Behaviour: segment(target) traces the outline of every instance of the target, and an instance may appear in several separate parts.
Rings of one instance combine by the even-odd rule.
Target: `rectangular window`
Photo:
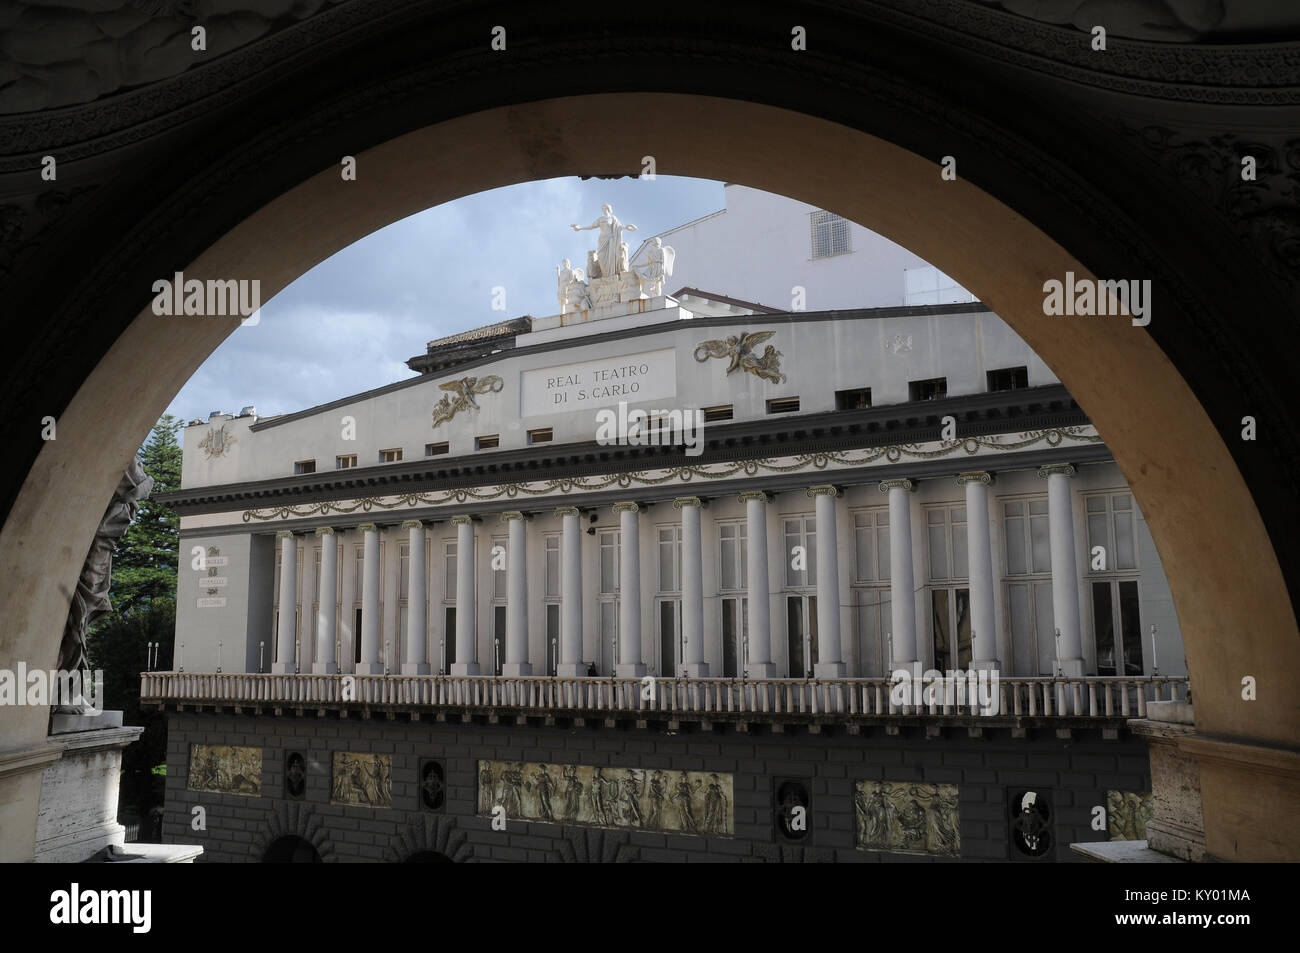
[[[362,629],[362,608],[358,605],[354,610],[353,644],[354,648],[354,665],[360,665],[362,658],[362,641],[361,637]]]
[[[1132,496],[1128,492],[1088,496],[1085,500],[1089,553],[1089,572],[1093,574],[1136,570],[1136,519]]]
[[[444,542],[444,600],[454,602],[456,597],[457,555],[458,542],[453,540]]]
[[[817,596],[787,596],[787,643],[790,678],[803,678],[811,676],[818,659]]]
[[[747,598],[732,597],[721,599],[722,618],[723,678],[739,678],[745,650],[747,630]]]
[[[446,606],[444,613],[444,632],[442,649],[444,660],[444,674],[449,673],[452,665],[456,663],[456,606]]]
[[[494,565],[492,570],[493,580],[493,599],[498,600],[505,600],[508,596],[508,581],[507,577],[506,560],[497,558],[497,552],[505,553],[507,548],[507,536],[492,538],[493,560]]]
[[[295,461],[294,468],[294,474],[310,474],[316,472],[316,461],[312,460]]]
[[[479,450],[494,449],[499,447],[499,435],[486,435],[475,438],[475,449]]]
[[[705,422],[716,422],[729,420],[733,419],[734,414],[733,405],[722,405],[713,407],[703,408],[703,418]]]
[[[600,565],[600,592],[606,594],[618,593],[619,585],[619,573],[618,562],[619,558],[618,531],[606,531],[599,534]]]
[[[859,582],[886,582],[890,579],[889,508],[879,508],[854,514],[855,570],[855,579]]]
[[[852,410],[867,409],[871,407],[871,388],[857,388],[848,390],[838,391],[835,394],[837,410]]]
[[[494,674],[500,677],[503,673],[503,667],[506,656],[506,632],[507,610],[505,606],[498,605],[493,607]]]
[[[599,605],[600,619],[600,645],[597,652],[597,660],[607,658],[609,661],[606,670],[611,673],[614,671],[613,667],[617,662],[617,647],[619,606],[617,600],[611,599],[601,600]]]
[[[681,525],[658,528],[659,576],[659,592],[679,592],[681,588]]]
[[[553,442],[553,428],[539,428],[527,432],[528,445]]]
[[[932,507],[926,510],[930,576],[931,581],[962,580],[967,577],[966,511],[964,506]]]
[[[660,638],[660,667],[659,674],[663,677],[673,677],[678,674],[676,668],[680,638],[680,619],[681,601],[672,599],[667,599],[659,601]]]
[[[987,371],[987,388],[989,392],[1007,391],[1028,388],[1027,373],[1027,368],[1022,366]]]
[[[557,655],[560,632],[561,609],[559,604],[549,603],[545,605],[546,663],[546,672],[549,677],[555,677],[557,673]]]
[[[816,521],[814,516],[783,519],[784,550],[783,559],[786,570],[786,587],[791,589],[808,588],[816,585]]]
[[[772,399],[766,400],[766,412],[769,414],[774,414],[796,412],[800,410],[800,398],[796,396],[783,398]]]
[[[721,553],[719,588],[725,591],[747,589],[747,524],[742,522],[719,524],[719,532]]]
[[[956,669],[968,669],[971,661],[971,639],[969,605],[969,589],[933,589],[931,599],[933,641],[935,668],[941,671]]]
[[[857,589],[858,649],[858,677],[887,677],[890,673],[888,634],[892,627],[892,607],[890,590],[883,588]]]
[[[409,596],[409,580],[410,548],[409,543],[399,543],[399,600],[406,600]]]
[[[1050,573],[1050,540],[1047,499],[1005,501],[1003,505],[1003,518],[1006,570],[1007,576]]]
[[[559,598],[561,594],[561,537],[557,535],[549,535],[544,538],[544,552],[545,556],[544,577],[544,594],[546,598]]]
[[[442,442],[425,444],[425,456],[430,456],[443,455],[449,453],[449,442]]]
[[[358,466],[358,458],[357,454],[344,454],[336,456],[336,469],[354,468]]]
[[[379,458],[381,463],[385,463],[400,462],[403,457],[403,452],[401,448],[394,448],[390,449],[381,449],[379,452]]]
[[[938,378],[934,379],[909,382],[909,399],[914,402],[918,401],[942,399],[947,396],[946,378]]]
[[[811,231],[811,259],[817,259],[851,253],[849,221],[830,211],[819,210],[810,213]]]

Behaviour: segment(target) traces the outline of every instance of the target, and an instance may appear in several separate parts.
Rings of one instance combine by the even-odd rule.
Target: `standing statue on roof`
[[[593,269],[589,275],[590,278],[613,277],[626,270],[622,266],[622,232],[627,231],[635,231],[637,226],[629,224],[625,225],[613,214],[611,205],[605,203],[602,207],[602,214],[589,226],[570,225],[574,231],[591,230],[598,230],[599,234],[595,258],[598,273]]]

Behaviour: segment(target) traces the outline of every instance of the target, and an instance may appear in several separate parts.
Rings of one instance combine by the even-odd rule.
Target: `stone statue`
[[[153,479],[145,473],[138,457],[132,457],[95,534],[73,596],[62,640],[57,667],[62,672],[86,671],[90,668],[86,655],[86,637],[89,627],[99,618],[113,610],[109,597],[113,553],[116,545],[136,516],[140,501],[148,496],[153,487]]]
[[[639,266],[638,271],[642,279],[642,290],[651,296],[663,295],[664,279],[672,275],[675,258],[675,252],[672,247],[663,245],[661,237],[651,238],[647,253],[647,259],[644,265]]]
[[[635,231],[638,226],[622,224],[613,214],[611,205],[605,203],[602,207],[602,214],[589,226],[570,225],[574,231],[595,230],[599,232],[595,259],[598,271],[592,270],[588,276],[594,278],[601,277],[605,278],[614,277],[626,271],[624,254],[622,250],[622,232],[627,231]]]
[[[557,269],[557,294],[562,314],[578,310],[590,308],[590,301],[584,275],[583,269],[571,267],[570,259],[565,258]]]

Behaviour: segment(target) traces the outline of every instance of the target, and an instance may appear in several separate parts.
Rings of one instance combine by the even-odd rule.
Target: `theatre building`
[[[174,671],[145,674],[142,696],[169,713],[166,839],[203,844],[208,860],[836,860],[1071,860],[1070,843],[1140,837],[1151,808],[1147,746],[1124,726],[1153,700],[1183,697],[1187,676],[1173,603],[1145,520],[1102,438],[1051,371],[1003,321],[923,263],[879,255],[851,263],[852,243],[879,239],[833,216],[781,199],[781,240],[750,250],[776,288],[805,287],[808,305],[710,282],[708,257],[736,254],[722,236],[727,212],[693,224],[675,253],[671,231],[630,250],[608,206],[592,226],[596,246],[585,262],[558,268],[556,315],[516,318],[434,341],[408,363],[420,376],[281,417],[218,413],[185,429],[182,489],[166,497],[182,516]],[[847,307],[814,270],[823,256],[868,273],[857,307]],[[891,693],[893,671],[962,673],[926,696]],[[192,830],[192,808],[202,805],[207,830]]]

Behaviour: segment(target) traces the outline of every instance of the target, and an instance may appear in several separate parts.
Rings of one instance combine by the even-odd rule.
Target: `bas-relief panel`
[[[629,829],[697,835],[730,836],[734,834],[733,775],[693,771],[679,772],[499,761],[479,761],[478,814],[489,818],[497,805],[505,808],[506,818],[552,823],[583,825],[619,830]]]
[[[882,781],[858,781],[855,790],[856,845],[858,849],[896,853],[953,856],[960,856],[960,840],[958,816],[958,790],[956,785]]]
[[[377,808],[392,808],[392,779],[391,754],[362,754],[335,751],[333,755],[332,768],[331,804]]]
[[[1109,790],[1105,793],[1107,798],[1106,813],[1110,840],[1143,840],[1147,838],[1146,826],[1154,813],[1154,802],[1152,792],[1140,793]]]
[[[262,778],[262,749],[258,747],[192,744],[187,788],[191,791],[260,797]]]

